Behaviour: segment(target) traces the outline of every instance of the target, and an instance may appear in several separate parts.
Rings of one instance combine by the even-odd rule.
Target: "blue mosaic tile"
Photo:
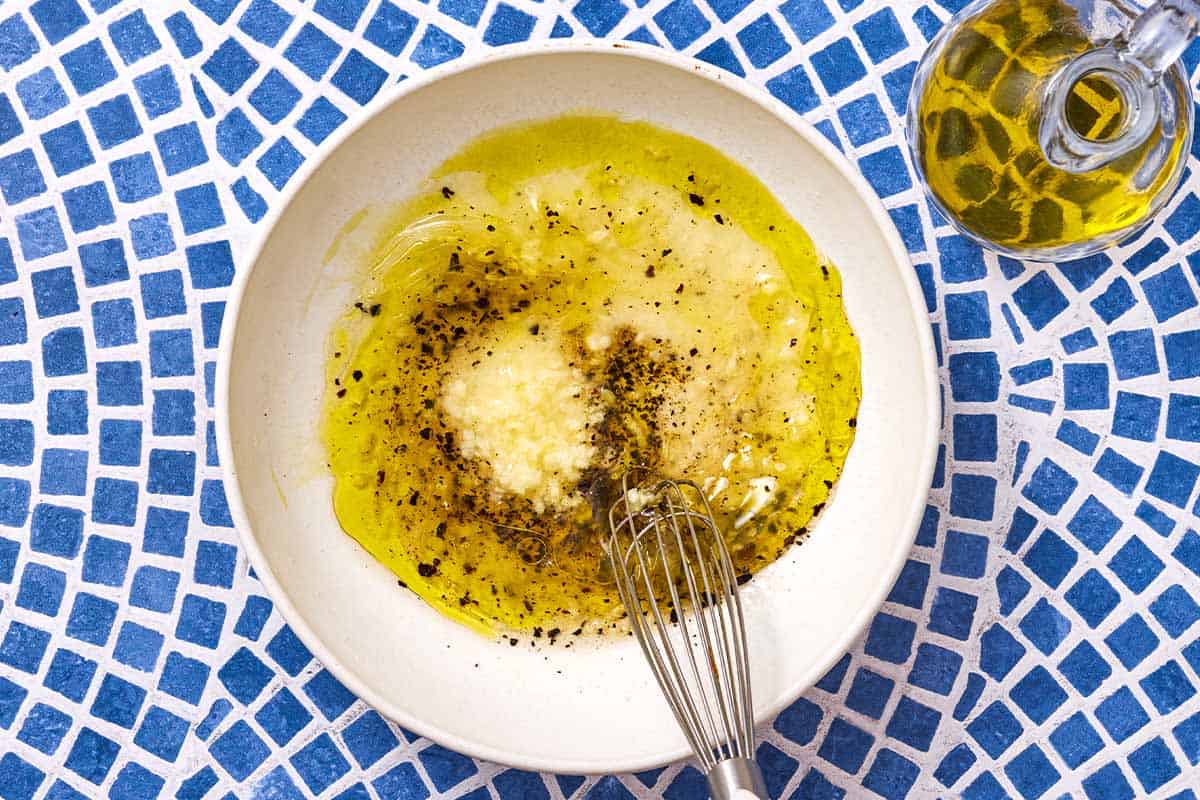
[[[978,760],[970,747],[964,744],[959,744],[951,750],[942,760],[935,771],[933,776],[942,786],[947,787],[953,786],[973,765]]]
[[[1068,698],[1067,694],[1044,667],[1037,666],[1014,684],[1008,696],[1023,713],[1036,724],[1044,723]]]
[[[848,774],[856,774],[862,766],[873,741],[873,737],[839,716],[833,720],[826,736],[816,755]]]
[[[1115,762],[1111,762],[1088,777],[1083,782],[1084,790],[1090,800],[1132,800],[1135,796],[1132,788]]]
[[[152,120],[180,107],[182,103],[181,94],[172,72],[166,67],[160,67],[134,79],[134,87],[144,110]]]
[[[928,751],[941,719],[941,713],[906,696],[902,696],[896,706],[885,730],[886,735],[904,743],[920,751]]]
[[[155,141],[167,175],[174,175],[208,162],[208,155],[197,124],[193,122],[184,124],[155,133]]]
[[[234,779],[240,781],[248,777],[270,754],[268,747],[246,723],[240,720],[232,725],[228,730],[213,740],[209,748],[210,752],[220,766]]]
[[[1105,638],[1104,642],[1126,669],[1131,669],[1143,661],[1155,648],[1160,640],[1140,615],[1134,614]]]
[[[10,156],[0,159],[0,193],[7,204],[14,205],[45,192],[47,188],[39,169],[32,149],[25,149]]]
[[[1073,355],[1077,353],[1097,347],[1096,335],[1086,327],[1080,327],[1082,328],[1061,338],[1062,348],[1069,355]]]
[[[530,800],[549,800],[550,796],[542,779],[539,775],[510,768],[493,779],[493,785],[502,800],[509,800],[509,798],[530,798]],[[688,766],[676,780],[678,781],[685,776],[700,778],[700,774]],[[664,797],[670,798],[671,793],[669,789],[664,793]]]
[[[628,8],[617,0],[581,0],[572,7],[572,13],[594,36],[606,36],[628,13]]]
[[[57,44],[87,24],[88,20],[87,16],[76,0],[37,0],[29,6],[30,13],[50,44]]]
[[[821,83],[830,95],[834,95],[866,76],[866,70],[850,39],[843,37],[822,50],[812,54],[811,61]]]
[[[66,714],[51,706],[39,703],[30,709],[17,735],[18,740],[47,755],[52,755],[56,752],[64,737],[71,727],[71,718]]]
[[[1002,680],[1024,656],[1027,650],[1009,631],[999,624],[994,624],[982,632],[980,642],[979,667],[994,680]]]
[[[1159,714],[1168,714],[1181,706],[1196,695],[1196,689],[1176,661],[1170,661],[1139,681],[1142,688]]]
[[[1189,395],[1172,393],[1169,397],[1166,427],[1166,437],[1174,440],[1194,442],[1200,441],[1200,398]]]
[[[1006,616],[1012,613],[1032,588],[1030,582],[1009,566],[1005,566],[996,577],[996,582],[1000,604],[999,609],[1001,614]]]
[[[740,77],[745,77],[745,71],[729,43],[723,39],[718,39],[697,53],[696,58],[730,72]]]
[[[737,38],[752,65],[759,69],[765,68],[779,59],[789,51],[789,46],[778,27],[769,15],[764,14],[748,24],[738,32]]]
[[[1143,591],[1163,569],[1164,563],[1136,536],[1125,543],[1114,555],[1108,563],[1109,567],[1128,588],[1136,593]]]
[[[417,26],[417,19],[408,12],[386,0],[379,5],[366,28],[363,35],[366,40],[393,56],[399,55],[410,39]],[[497,16],[501,15],[498,9]]]
[[[112,161],[109,166],[118,200],[124,203],[134,203],[159,194],[162,189],[149,152]]]
[[[116,79],[117,73],[100,40],[95,39],[78,47],[62,56],[61,62],[72,85],[80,95],[86,95]]]
[[[802,43],[807,43],[832,27],[837,22],[822,0],[787,0],[779,8],[781,14]],[[714,8],[721,19],[726,22],[733,14],[724,15],[721,9],[726,3],[717,3]],[[739,10],[745,3],[738,3]]]
[[[454,59],[460,56],[464,51],[464,44],[448,33],[436,27],[429,27],[418,43],[411,58],[415,63],[424,68],[430,68]],[[592,0],[584,0],[576,8],[577,13],[585,3],[592,4]]]
[[[919,767],[912,761],[887,748],[883,748],[879,752],[875,760],[862,781],[862,785],[876,794],[889,800],[903,800],[914,784],[920,772]]]
[[[188,730],[188,724],[186,720],[158,706],[152,706],[147,712],[135,738],[134,743],[149,753],[169,762],[174,762],[180,753]]]
[[[1020,735],[1022,730],[1020,723],[1002,702],[995,701],[980,713],[966,728],[967,732],[984,751],[994,759],[998,757],[1013,744]]]
[[[255,715],[255,719],[277,745],[284,746],[306,727],[313,717],[293,692],[285,687],[281,689],[263,705]],[[365,767],[370,765],[361,764]]]
[[[1047,602],[1045,598],[1040,598],[1022,619],[1019,625],[1021,631],[1032,644],[1046,655],[1052,654],[1068,636],[1072,627],[1069,619]]]
[[[1200,535],[1188,530],[1171,553],[1174,558],[1197,575],[1200,575]]]
[[[536,18],[506,3],[499,3],[484,33],[483,42],[494,47],[528,40],[537,22]]]
[[[187,313],[182,274],[178,269],[154,273],[144,274],[139,277],[143,312],[147,319],[159,319]],[[142,248],[162,247],[142,242]],[[139,245],[135,242],[135,248]]]
[[[1141,285],[1157,321],[1161,323],[1197,306],[1197,300],[1180,266],[1176,265],[1142,281]]]
[[[321,734],[299,750],[290,760],[291,763],[304,782],[315,795],[321,793],[349,771],[350,765],[338,749],[328,734]]]
[[[880,719],[885,706],[895,685],[894,681],[867,669],[859,669],[852,682],[846,697],[846,706],[874,719]]]
[[[91,706],[90,713],[97,718],[105,720],[123,728],[132,728],[146,696],[146,690],[111,673],[104,676]]]
[[[983,696],[983,691],[987,681],[977,671],[967,675],[967,683],[959,697],[959,702],[954,704],[954,717],[956,721],[962,722],[969,716],[979,702],[979,698]]]
[[[1035,330],[1041,330],[1069,306],[1065,296],[1055,283],[1048,272],[1043,271],[1036,274],[1013,293],[1013,300]]]
[[[854,25],[854,30],[871,60],[877,64],[904,50],[907,44],[907,39],[893,11],[889,8],[884,8]]]
[[[367,4],[367,0],[344,0],[340,2],[333,0],[317,0],[314,10],[319,14],[345,30],[353,30],[359,18],[362,14]]]
[[[280,138],[257,160],[256,164],[272,185],[277,189],[282,189],[303,161],[303,157],[287,138]]]
[[[0,94],[0,144],[7,143],[24,131],[20,120],[15,111],[11,99],[6,95]],[[20,95],[20,83],[18,83],[18,95]]]
[[[86,434],[88,430],[88,409],[86,392],[75,390],[52,390],[47,397],[47,429],[49,434],[70,435]],[[33,400],[31,365],[27,362],[15,362],[24,365],[20,370],[5,368],[3,378],[6,384],[5,397],[13,402],[27,402]],[[26,491],[21,505],[27,508],[29,496]],[[19,514],[19,519],[23,521],[24,511]],[[9,516],[9,522],[16,521]]]
[[[41,49],[36,38],[24,20],[19,15],[15,14],[0,22],[0,39],[4,44],[0,49],[0,66],[7,71],[24,63]]]
[[[203,741],[209,740],[214,732],[223,722],[233,709],[232,703],[224,698],[220,698],[212,703],[207,714],[195,729],[196,736]]]
[[[1154,792],[1181,773],[1181,769],[1162,738],[1158,737],[1137,748],[1129,757],[1129,764],[1142,787],[1147,792]]]
[[[193,0],[192,4],[206,15],[214,22],[218,24],[224,23],[230,16],[237,4],[236,0]]]
[[[77,593],[67,621],[66,636],[103,647],[107,642],[118,611],[115,602],[85,592]]]
[[[780,714],[776,719],[773,726],[775,730],[788,739],[796,744],[803,745],[811,741],[815,736],[823,715],[821,710],[818,706],[804,698],[800,698]]]
[[[199,53],[203,46],[191,22],[183,12],[177,12],[167,17],[164,24],[172,37],[180,54],[185,58],[189,58]]]
[[[226,613],[226,605],[193,594],[189,594],[184,597],[180,611],[175,635],[178,639],[212,649],[217,646]]]
[[[49,689],[76,703],[82,703],[98,668],[97,663],[67,649],[58,649],[52,658],[42,684]]]
[[[279,42],[294,16],[270,0],[253,0],[240,17],[238,21],[238,28],[255,40],[268,46],[274,46]]]
[[[677,49],[685,48],[711,28],[711,23],[691,0],[675,0],[654,15],[654,21],[666,36],[671,46]]]
[[[1143,468],[1109,447],[1103,452],[1094,469],[1096,474],[1126,495],[1130,495],[1139,482],[1144,472]]]
[[[1147,329],[1138,329],[1111,334],[1107,339],[1118,379],[1123,380],[1154,374],[1160,369],[1152,330]]]
[[[195,706],[202,696],[210,671],[209,667],[195,659],[181,655],[177,652],[170,652],[166,658],[157,689]]]
[[[1161,451],[1156,459],[1146,483],[1145,490],[1150,495],[1179,508],[1185,507],[1200,475],[1200,466],[1167,451]]]
[[[1060,774],[1051,763],[1039,746],[1034,744],[1018,754],[1004,767],[1004,771],[1022,796],[1028,798],[1039,797],[1049,790],[1060,778]]]
[[[1055,728],[1049,737],[1049,742],[1069,768],[1076,769],[1103,749],[1104,743],[1100,736],[1082,712],[1077,712]]]
[[[1194,194],[1188,194],[1173,212],[1169,213],[1163,223],[1163,228],[1177,243],[1181,243],[1191,238],[1200,228],[1200,199]]]
[[[141,10],[137,10],[108,25],[109,35],[124,64],[132,64],[153,53],[161,48],[161,43]]]
[[[1096,628],[1116,608],[1120,601],[1120,595],[1098,570],[1090,569],[1063,595],[1067,601],[1091,628]]]
[[[76,233],[82,233],[115,222],[116,218],[111,199],[103,182],[97,182],[67,190],[62,194],[71,228]]]
[[[399,740],[381,716],[376,711],[368,711],[346,727],[342,734],[342,738],[357,763],[365,769],[376,763],[399,745]],[[422,751],[418,756],[438,791],[446,791],[477,772],[477,767],[472,760],[454,752],[435,745]]]
[[[1172,638],[1177,638],[1187,631],[1200,617],[1200,607],[1182,585],[1175,584],[1164,591],[1149,607],[1151,613]]]
[[[889,147],[858,159],[859,166],[867,173],[869,183],[880,197],[888,197],[906,190],[912,186],[911,176],[898,147]],[[972,319],[964,321],[972,335],[960,338],[975,338],[974,334],[981,330],[981,323],[976,315],[981,314],[976,298],[970,308],[963,311]],[[947,312],[949,315],[949,294],[947,300]],[[986,304],[982,313],[986,315]]]
[[[238,41],[232,37],[225,40],[209,57],[201,67],[202,71],[227,94],[233,94],[249,79],[259,64]]]
[[[898,664],[906,662],[911,651],[911,644],[916,632],[915,623],[882,612],[875,617],[868,631],[865,647],[866,652],[884,661]]]
[[[273,671],[246,647],[242,647],[228,659],[217,675],[230,694],[241,703],[249,705],[257,698],[274,676]]]
[[[1189,763],[1194,766],[1200,763],[1200,712],[1185,720],[1173,728],[1172,732],[1175,739],[1184,753]]]
[[[766,88],[773,95],[794,111],[798,113],[804,113],[817,107],[819,101],[812,83],[804,66],[798,65],[767,81]]]
[[[128,544],[122,541],[95,534],[89,536],[84,547],[82,577],[85,582],[114,587],[121,586],[127,574],[131,548]]]

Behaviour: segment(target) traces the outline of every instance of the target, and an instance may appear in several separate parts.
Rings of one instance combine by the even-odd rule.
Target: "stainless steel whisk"
[[[629,472],[622,477],[620,494],[609,508],[609,535],[605,544],[634,633],[661,688],[706,777],[714,800],[750,800],[767,797],[761,772],[755,762],[751,691],[745,628],[732,561],[703,492],[695,483],[653,477],[643,469],[644,478],[637,482]]]

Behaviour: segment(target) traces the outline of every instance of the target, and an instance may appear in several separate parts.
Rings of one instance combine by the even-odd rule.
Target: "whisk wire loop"
[[[754,749],[752,706],[744,616],[732,560],[703,491],[693,482],[654,478],[641,469],[622,478],[620,495],[609,509],[609,536],[606,547],[634,634],[669,705],[717,797],[732,797],[735,790],[761,792],[761,777],[753,763]],[[752,785],[723,789],[728,774],[737,773]]]
[[[733,704],[731,666],[726,656],[727,629],[722,609],[725,603],[718,601],[708,574],[706,547],[701,544],[696,525],[696,516],[677,506],[674,491],[668,491],[664,497],[669,520],[683,519],[687,523],[696,569],[681,569],[687,584],[694,612],[708,624],[698,624],[703,653],[715,656],[727,671],[731,681],[716,681],[714,687],[724,729],[724,740],[717,736],[714,724],[712,743],[717,749],[717,761],[734,756],[729,750],[737,740],[734,702]],[[682,536],[682,526],[672,526],[680,553],[687,553],[687,547]],[[721,538],[715,530],[709,531],[710,514],[703,523],[706,532],[714,533],[713,542]],[[698,568],[704,589],[702,595],[698,590],[694,574]],[[695,664],[695,648],[688,648]],[[697,685],[701,679],[696,675]],[[676,490],[678,485],[669,487]],[[686,619],[686,613],[681,618]]]

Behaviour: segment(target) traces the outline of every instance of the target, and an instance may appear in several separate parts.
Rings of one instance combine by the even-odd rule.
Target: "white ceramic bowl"
[[[566,45],[530,45],[431,72],[395,88],[308,161],[237,279],[228,307],[218,376],[219,444],[231,510],[253,565],[284,616],[312,652],[356,694],[402,725],[464,753],[529,769],[574,773],[627,771],[660,765],[687,755],[687,747],[633,639],[611,640],[593,647],[509,647],[450,622],[397,585],[394,577],[340,530],[331,508],[331,487],[317,434],[326,338],[334,320],[355,298],[350,259],[323,259],[342,226],[360,209],[409,197],[436,165],[474,137],[496,126],[579,110],[603,111],[672,128],[712,144],[756,174],[807,230],[842,272],[848,316],[861,341],[863,395],[856,438],[839,485],[810,537],[745,586],[756,717],[765,720],[813,684],[848,647],[882,601],[910,549],[925,501],[935,458],[939,414],[932,340],[914,273],[891,221],[864,181],[818,133],[771,97],[735,78],[657,49],[600,43]]]

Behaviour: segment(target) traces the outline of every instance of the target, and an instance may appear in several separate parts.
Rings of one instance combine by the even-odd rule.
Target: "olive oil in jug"
[[[910,104],[910,140],[916,165],[940,211],[970,236],[999,251],[1020,257],[1055,260],[1077,257],[1109,245],[1137,227],[1162,206],[1180,179],[1191,133],[1191,109],[1186,79],[1172,58],[1147,93],[1138,94],[1138,64],[1109,69],[1109,60],[1129,46],[1122,37],[1132,18],[1115,6],[1102,11],[1058,0],[991,0],[969,6],[935,40],[919,69]],[[1064,135],[1073,145],[1064,152],[1053,150]]]

